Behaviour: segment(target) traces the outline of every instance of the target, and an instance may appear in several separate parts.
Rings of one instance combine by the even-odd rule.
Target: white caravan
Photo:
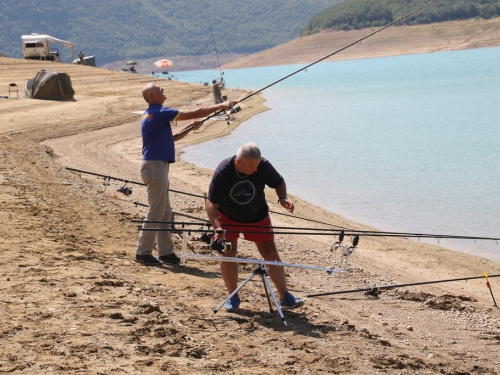
[[[22,38],[23,52],[24,58],[29,59],[39,59],[46,60],[59,61],[59,51],[56,47],[51,49],[50,44],[51,42],[63,44],[71,49],[71,61],[75,60],[74,59],[74,53],[73,44],[70,42],[58,39],[48,35],[41,35],[34,33],[30,35],[23,35]]]

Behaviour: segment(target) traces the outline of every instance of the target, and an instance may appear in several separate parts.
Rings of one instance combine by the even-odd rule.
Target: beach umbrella
[[[154,64],[154,66],[160,68],[169,67],[175,64],[170,60],[164,59],[162,59],[157,61]]]
[[[127,61],[126,64],[128,66],[133,66],[137,65],[137,62],[133,61]]]

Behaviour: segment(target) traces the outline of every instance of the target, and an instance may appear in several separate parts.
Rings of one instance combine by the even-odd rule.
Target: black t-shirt
[[[266,185],[272,188],[277,188],[284,181],[283,177],[279,174],[269,161],[264,158],[261,159],[256,172],[247,176],[240,173],[241,177],[236,173],[235,164],[235,155],[222,161],[215,170],[209,189],[208,198],[211,202],[218,205],[218,210],[235,222],[246,223],[253,223],[263,220],[268,214],[268,206],[265,199],[264,189]]]

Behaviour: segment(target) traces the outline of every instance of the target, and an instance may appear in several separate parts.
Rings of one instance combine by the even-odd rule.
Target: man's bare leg
[[[284,267],[270,266],[268,273],[276,287],[279,293],[281,299],[283,299],[288,291],[286,283],[286,279]],[[274,240],[269,241],[261,242],[255,242],[258,250],[264,260],[269,261],[277,261],[281,262]]]
[[[233,292],[237,288],[238,280],[238,263],[230,262],[221,262],[220,265],[221,274],[229,294]],[[231,257],[236,257],[237,251],[237,245],[238,241],[231,241],[231,251],[225,254],[226,256]]]

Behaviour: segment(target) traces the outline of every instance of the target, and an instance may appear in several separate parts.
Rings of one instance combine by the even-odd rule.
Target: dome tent
[[[59,73],[54,71],[40,70],[34,78],[26,80],[24,91],[26,96],[32,99],[55,100],[59,100],[63,101],[68,100],[74,100],[73,97],[75,93],[73,89],[70,77],[65,73]]]

